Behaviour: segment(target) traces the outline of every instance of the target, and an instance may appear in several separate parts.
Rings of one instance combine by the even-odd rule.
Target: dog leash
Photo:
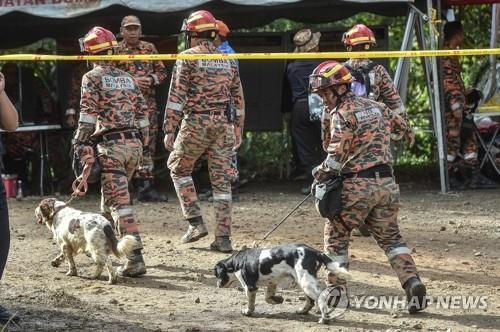
[[[73,192],[70,197],[65,203],[67,205],[74,199],[78,197],[84,197],[88,189],[88,185],[87,180],[90,174],[92,166],[95,160],[94,157],[92,147],[86,146],[83,148],[81,160],[85,163],[82,172],[73,182],[72,185]]]
[[[264,241],[282,224],[302,205],[310,196],[311,198],[312,193],[309,193],[306,197],[289,212],[285,217],[268,232],[262,239],[257,242],[254,242],[253,247],[257,247]]]

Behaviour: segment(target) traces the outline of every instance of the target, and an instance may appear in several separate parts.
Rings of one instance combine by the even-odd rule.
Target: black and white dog
[[[229,258],[219,261],[215,266],[214,271],[218,287],[229,287],[236,279],[240,282],[246,293],[248,301],[247,307],[241,310],[243,314],[248,316],[254,313],[256,293],[260,285],[266,287],[265,298],[266,302],[272,304],[279,304],[283,302],[283,297],[275,295],[278,284],[288,280],[298,285],[306,295],[306,304],[296,313],[305,314],[311,310],[323,289],[317,278],[317,273],[323,263],[329,271],[344,279],[351,279],[348,271],[331,260],[326,254],[303,244],[289,244],[267,249],[253,248],[245,249],[235,253]],[[323,318],[327,320],[326,313],[328,309],[325,304],[318,303]]]

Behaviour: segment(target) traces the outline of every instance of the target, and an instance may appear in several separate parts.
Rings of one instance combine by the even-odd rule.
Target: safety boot
[[[479,168],[474,168],[476,169],[472,170],[471,177],[467,184],[469,189],[490,189],[497,188],[497,184],[482,174]]]
[[[136,249],[127,257],[127,261],[124,265],[117,268],[117,275],[123,277],[137,277],[146,274],[146,269],[143,257],[140,249]]]
[[[418,277],[412,277],[407,280],[403,286],[406,294],[408,305],[408,310],[410,314],[414,314],[420,311],[425,309],[427,305],[426,292],[426,288],[425,286]]]
[[[138,195],[137,199],[141,202],[167,202],[169,198],[165,195],[160,193],[154,188],[152,180],[142,180],[142,178],[139,182],[138,189]]]
[[[206,227],[201,216],[197,216],[199,217],[195,217],[188,219],[189,225],[187,232],[182,236],[181,241],[183,243],[189,243],[197,241],[202,238],[208,235],[208,232]]]
[[[232,245],[229,236],[216,236],[215,240],[210,244],[210,249],[214,251],[217,251],[225,253],[229,253],[233,251]]]

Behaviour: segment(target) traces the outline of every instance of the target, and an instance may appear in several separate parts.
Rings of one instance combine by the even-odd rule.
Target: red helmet
[[[80,46],[81,52],[87,52],[91,54],[95,54],[105,50],[109,50],[114,48],[118,46],[116,39],[113,33],[106,29],[101,27],[94,27],[84,37],[79,39]]]
[[[350,72],[345,66],[338,62],[334,61],[325,61],[317,66],[312,73],[309,78],[309,88],[311,92],[316,92],[325,88],[336,85],[349,84],[354,80]]]
[[[211,30],[214,31],[218,30],[216,20],[214,16],[209,12],[205,10],[202,10],[191,13],[188,18],[184,20],[181,30],[183,32],[191,32],[198,33]]]
[[[353,46],[363,44],[367,44],[376,45],[376,40],[373,31],[364,24],[357,24],[348,31],[343,34],[342,41],[345,46]]]

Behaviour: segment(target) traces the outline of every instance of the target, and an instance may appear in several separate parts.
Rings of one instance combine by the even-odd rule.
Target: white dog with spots
[[[35,210],[35,215],[39,224],[44,224],[52,231],[54,240],[60,246],[61,252],[51,263],[53,267],[58,267],[65,258],[69,267],[67,274],[69,276],[77,276],[77,270],[73,257],[78,254],[84,252],[88,252],[97,266],[93,278],[97,279],[101,276],[104,266],[106,266],[109,278],[107,283],[112,284],[116,283],[117,279],[116,273],[108,256],[112,253],[119,258],[124,257],[131,253],[133,249],[137,244],[137,240],[131,235],[124,236],[120,241],[117,240],[110,222],[100,214],[94,213],[83,212],[68,206],[63,202],[52,198],[48,198],[41,201]]]

